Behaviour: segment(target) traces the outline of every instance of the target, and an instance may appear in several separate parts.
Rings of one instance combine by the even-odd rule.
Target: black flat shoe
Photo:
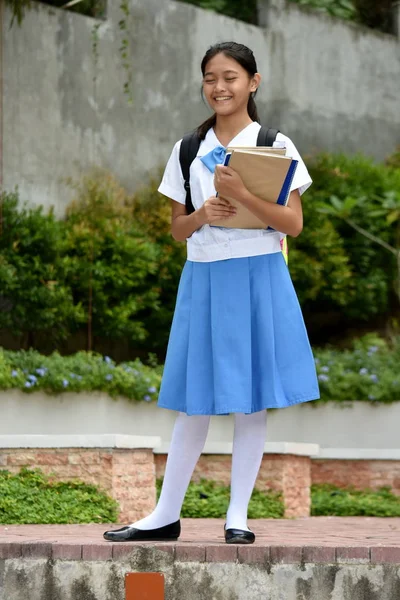
[[[225,539],[226,543],[231,544],[250,544],[254,543],[255,539],[255,535],[253,532],[234,528],[226,529],[226,524],[224,527]]]
[[[115,542],[132,541],[170,541],[178,539],[181,529],[180,520],[179,520],[171,524],[159,528],[147,530],[141,530],[135,527],[127,526],[121,528],[113,531],[106,531],[103,535],[104,539]]]

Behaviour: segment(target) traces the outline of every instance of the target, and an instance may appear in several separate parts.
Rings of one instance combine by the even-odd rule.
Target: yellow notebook
[[[286,206],[288,199],[291,185],[298,161],[284,155],[280,152],[267,152],[256,147],[251,149],[234,148],[231,153],[227,152],[226,163],[240,175],[246,188],[253,194],[264,201],[278,203]],[[213,226],[232,228],[263,229],[269,227],[239,202],[231,198],[227,198],[231,204],[237,208],[237,214],[231,218],[212,222]]]

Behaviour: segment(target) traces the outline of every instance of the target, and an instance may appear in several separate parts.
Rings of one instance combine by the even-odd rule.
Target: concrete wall
[[[117,24],[123,16],[117,0],[109,0],[107,21],[99,21],[36,3],[19,27],[9,29],[10,11],[5,7],[3,26],[3,186],[7,191],[19,185],[21,199],[33,204],[54,205],[56,213],[61,216],[72,194],[63,179],[86,171],[95,164],[109,169],[131,190],[145,180],[149,170],[165,163],[174,142],[209,115],[200,98],[200,61],[207,47],[217,41],[232,39],[249,45],[254,51],[263,80],[258,99],[261,121],[278,127],[292,138],[303,153],[317,149],[363,151],[381,159],[400,142],[400,44],[396,37],[371,31],[301,8],[284,0],[261,0],[259,16],[264,27],[256,27],[178,2],[163,0],[130,0],[130,14],[127,20],[133,103],[129,104],[123,90],[126,74],[118,51],[122,38]],[[97,26],[98,43],[96,53],[94,31]]]
[[[18,390],[0,391],[0,436],[9,434],[20,435],[40,434],[69,435],[122,434],[161,437],[162,443],[155,452],[167,452],[176,415],[174,411],[158,408],[155,403],[134,403],[122,397],[115,401],[103,393],[64,393],[57,396],[51,396],[39,391],[33,394],[27,394]],[[335,403],[316,405],[312,402],[283,409],[268,411],[267,441],[320,444],[320,458],[400,460],[399,436],[400,402],[389,405],[372,406],[364,402],[357,402],[347,408]],[[205,448],[206,453],[231,453],[234,419],[230,416],[212,416]]]

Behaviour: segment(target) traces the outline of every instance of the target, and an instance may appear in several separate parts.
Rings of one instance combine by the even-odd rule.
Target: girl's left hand
[[[216,190],[221,197],[232,198],[239,202],[246,191],[246,188],[239,174],[228,166],[216,165],[214,176],[214,185]]]

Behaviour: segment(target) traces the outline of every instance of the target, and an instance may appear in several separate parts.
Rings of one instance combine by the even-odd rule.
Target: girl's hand
[[[220,197],[211,196],[203,205],[197,212],[198,213],[199,221],[201,225],[210,224],[218,220],[228,218],[236,214],[236,208],[231,205],[228,200]]]
[[[216,165],[214,176],[214,185],[216,190],[221,196],[233,198],[239,201],[247,190],[239,174],[230,167],[221,165]]]

